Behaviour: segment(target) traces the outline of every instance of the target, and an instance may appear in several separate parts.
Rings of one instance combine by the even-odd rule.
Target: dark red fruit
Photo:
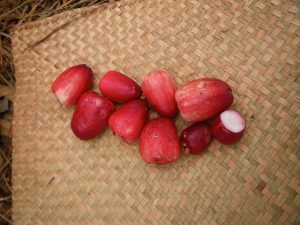
[[[94,138],[102,132],[105,128],[107,124],[109,117],[114,110],[115,109],[113,104],[111,101],[95,92],[90,91],[81,96],[78,102],[74,113],[72,118],[71,125],[72,130],[77,137],[83,140],[88,140]]]
[[[188,150],[189,153],[194,154],[199,154],[205,151],[205,150],[211,142],[212,138],[211,129],[209,125],[202,123],[198,123],[186,128],[181,132],[180,139],[181,144],[184,148]]]

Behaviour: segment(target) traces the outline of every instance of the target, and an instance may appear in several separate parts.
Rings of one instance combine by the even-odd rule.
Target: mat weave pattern
[[[230,224],[245,225],[300,224],[300,188],[299,184],[300,164],[300,137],[299,30],[299,9],[293,0],[206,1],[202,0],[124,0],[120,2],[69,11],[40,21],[16,27],[12,30],[13,53],[17,84],[15,100],[13,146],[13,219],[15,225],[118,224],[179,224]],[[119,70],[131,76],[140,82],[145,75],[158,69],[167,71],[174,76],[177,85],[202,77],[216,77],[227,81],[233,88],[235,99],[234,107],[245,115],[248,127],[244,138],[237,145],[225,146],[213,141],[208,152],[199,157],[182,155],[178,163],[162,166],[151,166],[144,164],[139,155],[137,144],[126,144],[112,134],[108,129],[97,139],[87,142],[80,141],[71,133],[70,120],[73,109],[64,109],[50,92],[51,82],[67,67],[86,62],[95,72],[95,89],[101,76],[108,70]],[[189,124],[178,117],[175,123],[180,131]]]

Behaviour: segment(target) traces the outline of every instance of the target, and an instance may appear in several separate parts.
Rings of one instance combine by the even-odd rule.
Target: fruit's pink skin
[[[113,101],[119,103],[123,103],[131,100],[140,98],[142,91],[140,87],[134,80],[127,76],[117,71],[109,71],[102,77],[99,83],[99,88],[103,95]]]
[[[192,81],[191,81],[183,85],[178,88],[175,95],[178,108],[180,112],[183,119],[189,122],[199,122],[208,119],[224,110],[232,104],[234,99],[231,88],[228,84],[221,80],[213,78],[204,78]]]
[[[133,100],[128,102],[123,105],[117,110],[113,112],[109,119],[109,126],[115,134],[119,136],[125,140],[125,141],[130,142],[136,141],[139,137],[143,128],[148,120],[148,108],[146,102],[141,100]]]
[[[166,117],[173,117],[176,115],[177,109],[175,98],[176,85],[171,75],[167,73],[162,71],[158,71],[153,73],[149,75],[143,80],[142,85],[142,89],[148,101],[159,115]]]
[[[178,135],[177,130],[173,121],[167,118],[157,118],[159,119],[154,119],[148,122],[144,128],[141,134],[140,139],[139,146],[141,157],[146,163],[153,164],[164,164],[174,162],[179,158],[180,151],[180,147]]]
[[[225,128],[221,120],[220,113],[214,120],[211,127],[212,131],[212,135],[221,143],[226,145],[233,144],[239,141],[242,137],[244,133],[245,129],[245,127],[241,132],[237,133],[232,132]],[[245,122],[245,126],[246,128],[246,124]]]
[[[212,139],[211,129],[209,125],[202,123],[198,123],[188,127],[181,132],[180,139],[181,144],[183,147],[188,149],[189,153],[194,154],[201,154],[208,146],[211,143]]]
[[[111,101],[95,92],[91,91],[81,96],[78,102],[74,113],[71,122],[71,126],[72,130],[76,136],[80,139],[84,140],[88,140],[94,138],[102,132],[105,128],[108,122],[109,117],[115,109],[113,104]]]
[[[81,65],[77,65],[69,68],[62,73],[52,84],[51,89],[57,98],[62,104],[66,106],[70,106],[75,105],[78,101],[81,95],[91,89],[93,81],[92,82],[93,74],[92,70],[88,67],[83,64]]]

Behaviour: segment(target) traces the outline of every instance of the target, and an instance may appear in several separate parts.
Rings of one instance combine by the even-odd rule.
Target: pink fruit
[[[241,114],[234,110],[226,110],[219,115],[215,118],[212,124],[212,133],[215,138],[221,143],[226,144],[231,144],[235,143],[241,139],[244,133],[246,127],[246,123],[245,119],[241,116]]]
[[[100,134],[105,128],[107,124],[109,117],[114,110],[114,106],[111,101],[95,92],[91,91],[82,95],[78,102],[74,113],[72,118],[71,125],[72,130],[76,136],[80,139],[84,140],[88,140],[93,138]]]
[[[151,74],[144,79],[142,83],[142,89],[148,101],[157,112],[162,116],[167,117],[172,117],[176,115],[177,109],[175,98],[176,85],[171,75],[165,72],[159,71]]]
[[[113,132],[125,140],[125,141],[130,142],[134,141],[138,139],[140,135],[142,130],[148,119],[148,108],[146,102],[141,100],[133,100],[128,102],[123,105],[109,117],[109,126]]]
[[[123,103],[131,100],[140,98],[142,92],[140,87],[134,80],[127,76],[117,71],[109,71],[102,77],[99,83],[99,88],[100,90],[103,94],[105,96],[111,100],[118,103]]]
[[[192,154],[199,154],[203,152],[208,146],[211,142],[212,138],[211,129],[209,125],[202,123],[198,123],[188,127],[181,132],[180,139],[181,145],[185,148]]]
[[[180,148],[177,131],[175,125],[173,121],[167,118],[157,118],[159,119],[154,119],[147,123],[142,132],[140,137],[140,141],[139,146],[141,157],[146,163],[155,164],[164,164],[174,162],[179,158]]]
[[[91,89],[93,81],[92,82],[93,75],[92,77],[93,73],[90,68],[83,64],[79,65],[77,65],[69,68],[62,73],[52,84],[51,89],[57,98],[63,105],[67,106],[71,106],[76,104],[82,94]]]
[[[232,90],[228,84],[221,80],[213,78],[203,78],[197,80],[191,81],[179,87],[176,92],[176,99],[178,107],[182,117],[187,121],[192,122],[196,122],[203,121],[223,111],[233,103],[234,98],[232,94]]]

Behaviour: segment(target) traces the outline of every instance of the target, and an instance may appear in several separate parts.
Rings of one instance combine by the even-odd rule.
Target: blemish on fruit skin
[[[134,87],[132,87],[132,94],[136,93],[136,88]]]
[[[95,99],[95,103],[96,105],[100,105],[101,104],[101,100],[97,99]]]
[[[203,89],[206,83],[207,82],[201,82],[196,86],[200,89]],[[200,91],[200,93],[201,93],[201,92]]]

